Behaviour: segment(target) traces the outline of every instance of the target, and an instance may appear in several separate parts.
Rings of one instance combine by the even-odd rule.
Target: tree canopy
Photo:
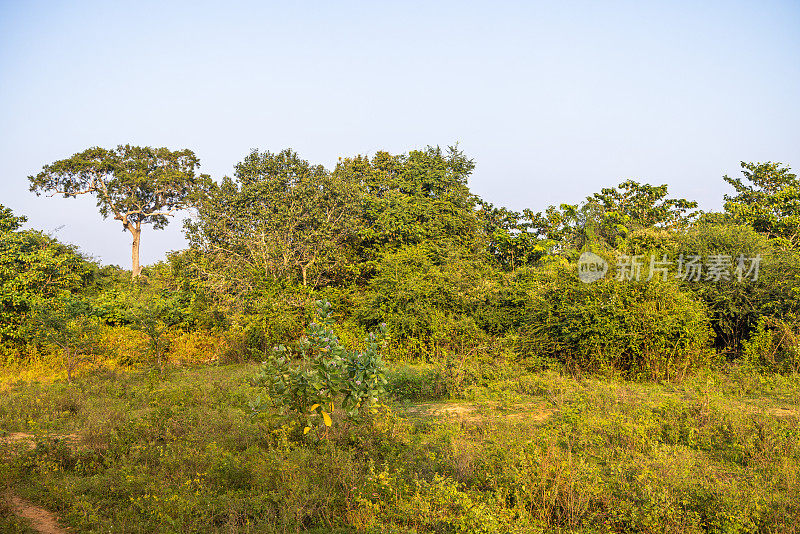
[[[123,229],[129,231],[133,237],[132,248],[132,277],[138,277],[141,271],[139,263],[139,249],[142,224],[152,224],[155,229],[161,229],[167,226],[170,216],[194,204],[205,193],[211,182],[208,176],[194,174],[200,162],[193,152],[187,149],[172,151],[166,148],[157,148],[120,145],[115,149],[91,148],[67,158],[44,166],[41,172],[34,176],[29,176],[30,190],[38,195],[43,192],[62,195],[66,198],[87,194],[95,195],[98,209],[104,218],[111,216],[122,223]]]
[[[360,220],[358,192],[353,181],[333,176],[320,165],[311,165],[290,149],[275,153],[254,151],[235,167],[235,179],[225,177],[199,207],[198,220],[187,224],[190,240],[194,246],[215,257],[223,264],[273,279],[315,287],[322,281],[336,276],[336,271],[343,267],[344,245],[354,237]]]
[[[696,213],[697,202],[670,195],[667,186],[629,180],[604,188],[576,203],[549,207],[540,212],[496,207],[471,192],[468,183],[475,164],[456,147],[429,147],[400,154],[385,152],[341,158],[332,170],[304,159],[291,149],[276,152],[252,150],[218,184],[195,172],[198,163],[192,152],[124,146],[113,150],[95,148],[49,165],[30,182],[32,190],[68,196],[95,194],[100,213],[120,221],[134,236],[145,223],[162,229],[174,211],[195,204],[198,214],[184,225],[191,248],[171,256],[170,263],[147,269],[148,277],[125,288],[118,276],[92,297],[94,313],[107,325],[135,327],[129,313],[143,305],[158,322],[170,315],[155,296],[134,290],[145,281],[166,295],[180,292],[184,328],[218,329],[237,341],[236,350],[250,358],[302,331],[314,298],[332,301],[352,332],[386,323],[389,343],[410,360],[507,351],[521,357],[533,351],[538,339],[530,325],[544,321],[532,311],[540,300],[575,314],[597,301],[597,319],[611,312],[614,299],[646,299],[649,305],[661,302],[660,294],[618,285],[663,282],[671,285],[662,296],[677,307],[673,319],[680,319],[689,300],[692,313],[708,314],[716,350],[729,355],[740,354],[752,331],[765,316],[788,321],[799,314],[798,282],[800,274],[800,183],[788,167],[775,163],[742,163],[743,178],[724,178],[737,192],[726,197],[726,213]],[[78,292],[90,269],[69,249],[38,233],[18,230],[24,219],[0,207],[0,314],[9,336],[40,294],[44,303],[59,291]],[[583,252],[592,252],[607,264],[603,283],[588,287],[574,275]],[[589,330],[570,333],[555,319],[545,325],[555,337],[590,334]],[[151,352],[160,354],[163,329],[142,330],[156,342]],[[618,275],[629,262],[637,277],[610,276],[614,264]],[[690,262],[697,277],[681,276]],[[624,357],[638,358],[636,345]],[[583,295],[576,305],[570,295]]]
[[[741,162],[743,176],[739,178],[724,176],[724,180],[735,188],[736,195],[725,195],[725,210],[735,221],[751,225],[754,229],[778,240],[781,244],[791,247],[800,246],[800,182],[790,168],[780,163],[767,162],[763,163],[753,163]]]

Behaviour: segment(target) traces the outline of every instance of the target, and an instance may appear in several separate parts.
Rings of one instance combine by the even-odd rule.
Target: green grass
[[[156,373],[117,370],[83,375],[72,384],[30,380],[0,386],[0,433],[24,432],[35,434],[36,447],[0,445],[0,476],[19,494],[57,513],[78,532],[532,532],[555,531],[608,532],[795,532],[800,510],[800,384],[795,377],[765,376],[737,367],[704,372],[680,384],[648,384],[600,379],[577,379],[550,372],[532,374],[516,368],[493,369],[491,377],[457,385],[431,382],[437,373],[429,368],[399,368],[390,375],[394,409],[356,425],[337,421],[327,435],[308,434],[271,416],[250,417],[246,402],[260,392],[247,383],[256,365],[174,368],[163,379]],[[0,531],[25,532],[24,527],[0,506]]]

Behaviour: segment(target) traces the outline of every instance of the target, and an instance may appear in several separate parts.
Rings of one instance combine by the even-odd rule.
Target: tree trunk
[[[141,223],[137,223],[134,228],[133,224],[127,226],[133,237],[132,246],[132,278],[137,278],[141,273],[142,268],[140,267],[139,254],[141,230]]]
[[[72,381],[72,376],[73,360],[71,351],[68,347],[64,352],[65,356],[65,360],[67,375],[67,381],[70,385]]]

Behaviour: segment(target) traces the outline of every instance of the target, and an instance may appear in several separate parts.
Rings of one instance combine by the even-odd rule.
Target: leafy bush
[[[72,374],[79,362],[81,354],[93,351],[97,337],[97,321],[90,315],[91,308],[88,302],[74,297],[69,292],[65,291],[57,297],[46,300],[40,300],[31,308],[27,323],[22,330],[33,342],[55,347],[61,352],[67,374],[67,381],[72,382]]]
[[[786,373],[797,373],[800,369],[800,326],[797,321],[785,320],[769,317],[762,317],[750,337],[743,345],[743,356],[745,361],[757,367],[771,372]]]
[[[93,265],[82,256],[75,247],[63,244],[41,232],[19,229],[26,217],[17,217],[0,203],[0,342],[23,343],[22,327],[32,308],[43,300],[52,299],[65,292],[77,293],[91,281]]]
[[[571,372],[621,373],[632,378],[659,379],[674,379],[682,377],[688,370],[708,364],[710,354],[708,346],[711,332],[707,315],[702,304],[671,282],[621,282],[611,279],[603,279],[590,284],[580,283],[572,266],[554,266],[539,272],[539,287],[532,289],[532,302],[517,342],[517,349],[521,356],[537,358],[539,365],[562,364]]]
[[[403,248],[384,257],[378,267],[378,271],[367,287],[360,307],[355,312],[356,319],[363,325],[372,326],[385,318],[392,354],[396,360],[433,362],[448,354],[456,353],[466,355],[473,351],[482,334],[472,317],[491,284],[493,274],[479,258],[467,251],[456,248],[438,248],[432,245],[421,244]]]
[[[388,382],[386,388],[389,394],[398,399],[406,399],[414,401],[439,399],[445,396],[446,389],[440,368],[431,366],[417,366],[413,367],[405,365],[395,368],[388,376]]]
[[[746,258],[761,256],[759,280],[744,280],[740,282],[735,278],[716,282],[703,279],[684,283],[684,289],[690,291],[706,305],[715,335],[714,341],[717,349],[736,356],[741,350],[742,344],[763,314],[769,313],[775,302],[784,300],[790,293],[785,282],[781,281],[787,273],[796,272],[796,267],[791,268],[773,254],[767,240],[750,227],[745,225],[701,223],[679,236],[674,254],[682,254],[687,258],[693,255],[701,256],[704,260],[710,255],[718,254],[730,256],[735,266],[736,258],[742,255]]]
[[[376,408],[382,401],[385,395],[385,370],[379,351],[386,325],[381,325],[380,334],[369,333],[363,351],[350,350],[342,346],[334,330],[330,302],[316,301],[319,322],[310,323],[298,344],[299,359],[293,360],[293,353],[283,345],[275,347],[274,352],[254,380],[256,384],[264,386],[273,404],[292,414],[305,424],[304,434],[314,426],[331,426],[333,413],[337,404],[343,409],[348,418],[356,418],[363,410]],[[263,410],[268,406],[260,397],[250,404],[254,412]]]
[[[102,293],[95,299],[95,314],[110,324],[125,325],[142,333],[147,340],[146,358],[136,355],[128,355],[126,359],[131,363],[144,359],[156,364],[163,373],[164,355],[169,347],[172,338],[171,334],[187,319],[185,295],[145,281],[135,280],[124,286],[118,286]]]

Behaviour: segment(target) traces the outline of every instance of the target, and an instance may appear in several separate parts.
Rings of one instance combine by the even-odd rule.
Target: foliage
[[[797,374],[800,370],[800,325],[796,319],[779,319],[763,315],[759,320],[754,331],[748,340],[744,342],[743,353],[743,359],[752,365],[768,372],[788,373]]]
[[[359,225],[358,191],[354,182],[333,176],[321,166],[313,166],[288,149],[277,154],[254,151],[236,166],[235,181],[226,177],[200,206],[198,219],[186,225],[192,245],[242,275],[256,279],[265,278],[316,287],[325,281],[340,276],[347,257],[345,247],[354,237]]]
[[[293,352],[282,345],[276,347],[270,360],[266,362],[255,379],[255,383],[264,386],[273,404],[285,409],[305,423],[304,432],[308,432],[313,426],[331,426],[335,408],[338,404],[348,418],[354,418],[367,411],[374,411],[383,401],[386,381],[383,363],[379,352],[386,325],[381,326],[379,334],[370,333],[365,341],[364,349],[360,351],[347,349],[341,345],[334,330],[330,303],[316,301],[318,321],[308,325],[305,335],[298,344],[299,360],[292,361]],[[250,407],[256,411],[263,410],[265,405],[259,397]]]
[[[512,211],[502,207],[498,208],[487,202],[479,201],[480,207],[479,216],[483,225],[483,231],[488,239],[487,250],[489,254],[503,270],[512,271],[517,268],[532,265],[542,258],[553,246],[553,242],[542,238],[535,229],[535,222],[538,217],[529,210],[525,210],[521,213]]]
[[[19,230],[20,225],[25,221],[25,217],[16,217],[6,208],[0,206],[0,341],[22,342],[21,328],[32,307],[39,301],[50,299],[64,291],[77,292],[91,282],[93,267],[73,247],[62,244],[40,232],[29,230]]]
[[[133,237],[132,260],[132,274],[134,278],[140,275],[139,254],[139,243],[142,224],[152,224],[156,230],[163,228],[168,224],[168,217],[196,202],[204,193],[211,181],[207,175],[195,176],[195,168],[199,166],[199,161],[191,150],[170,151],[166,148],[156,148],[121,145],[115,149],[91,148],[67,158],[44,166],[39,174],[29,177],[30,189],[38,195],[44,192],[62,195],[67,198],[85,194],[96,195],[97,207],[104,218],[113,215]]]
[[[665,184],[655,186],[648,184],[642,184],[633,180],[627,180],[614,188],[603,188],[600,193],[593,194],[589,199],[596,201],[602,206],[607,224],[622,225],[628,230],[636,228],[648,228],[655,227],[669,229],[674,229],[684,227],[694,218],[695,214],[689,210],[697,209],[697,202],[684,199],[667,198],[669,187]]]
[[[92,311],[90,303],[83,299],[75,297],[65,290],[56,297],[45,301],[39,300],[32,308],[26,324],[23,329],[29,339],[37,343],[54,346],[61,351],[67,373],[67,381],[72,382],[72,374],[77,365],[80,354],[93,351],[96,343],[97,333],[96,323],[91,316]]]
[[[495,274],[481,261],[481,257],[462,248],[441,249],[429,244],[419,244],[402,248],[395,252],[384,255],[366,289],[361,295],[359,305],[353,313],[360,324],[370,327],[385,319],[390,342],[401,341],[406,349],[405,357],[411,360],[435,360],[445,353],[459,353],[464,357],[469,351],[464,348],[473,341],[480,339],[481,334],[470,314],[482,302]]]
[[[163,374],[163,355],[168,346],[170,339],[165,334],[181,322],[185,318],[179,297],[173,294],[161,292],[149,295],[138,301],[130,309],[131,327],[145,334],[149,342],[148,347],[149,355]]]
[[[726,182],[733,186],[737,194],[735,196],[725,195],[725,211],[737,222],[748,224],[758,231],[776,240],[782,247],[796,247],[800,242],[800,187],[796,174],[790,172],[790,168],[779,163],[768,162],[762,163],[751,163],[741,162],[743,178],[723,177]]]
[[[163,356],[169,345],[170,338],[167,334],[185,321],[187,317],[185,296],[179,292],[153,284],[146,280],[142,281],[137,280],[115,287],[100,294],[95,300],[95,314],[111,324],[125,325],[144,334],[147,341],[147,356],[163,372]],[[142,355],[130,354],[123,360],[128,363],[140,363]]]
[[[567,365],[574,372],[621,372],[632,378],[678,377],[708,361],[702,326],[706,312],[714,334],[714,348],[730,358],[738,356],[758,321],[765,317],[779,320],[800,313],[800,253],[791,248],[792,193],[797,178],[780,164],[743,164],[744,180],[725,179],[737,188],[738,196],[726,198],[726,214],[695,214],[696,202],[669,196],[667,187],[628,180],[587,197],[583,203],[552,206],[540,213],[495,207],[472,194],[467,184],[475,164],[456,147],[431,147],[395,155],[386,152],[341,159],[332,171],[305,161],[290,149],[277,153],[253,151],[235,167],[235,175],[216,184],[193,176],[197,161],[189,151],[168,153],[128,146],[109,151],[96,148],[48,166],[31,182],[37,191],[55,189],[69,196],[84,192],[96,194],[103,214],[119,216],[114,205],[124,206],[123,197],[102,197],[109,184],[177,184],[182,172],[194,180],[181,206],[200,201],[198,217],[185,226],[192,248],[171,255],[167,262],[148,267],[143,287],[127,286],[116,274],[85,264],[81,275],[64,268],[71,282],[47,289],[60,276],[32,277],[28,290],[11,286],[25,280],[21,263],[9,270],[4,309],[6,340],[12,339],[31,301],[68,289],[92,300],[96,312],[107,324],[136,328],[148,339],[147,356],[161,363],[178,331],[200,331],[215,339],[215,361],[236,362],[260,359],[299,334],[315,299],[334,299],[340,314],[338,333],[352,342],[384,320],[387,325],[387,355],[396,361],[432,363],[447,395],[463,395],[463,386],[482,374],[473,370],[495,359],[518,358],[534,366]],[[590,287],[553,279],[553,275],[588,249],[613,262],[617,255],[719,256],[760,258],[758,280],[709,280],[628,287],[606,279]],[[0,224],[11,241],[34,235],[18,231],[22,220],[6,210],[0,214]],[[159,154],[165,157],[165,168],[136,165]],[[142,356],[131,350],[122,360],[133,364]],[[157,228],[166,224],[166,214],[152,215]],[[683,345],[676,336],[681,327],[688,329]],[[634,312],[648,319],[643,323],[634,321]],[[767,240],[751,227],[776,239]]]
[[[704,307],[674,283],[655,281],[637,283],[603,279],[588,285],[578,281],[574,268],[553,266],[550,270],[539,273],[537,287],[533,290],[518,342],[520,356],[538,358],[544,366],[549,362],[562,364],[571,372],[621,373],[630,378],[667,379],[681,379],[689,370],[707,365],[709,358],[710,325]]]
[[[28,219],[24,216],[15,216],[11,209],[0,204],[0,235],[2,235],[19,230],[19,229]]]
[[[696,215],[689,211],[697,207],[697,203],[689,200],[667,198],[668,190],[667,185],[654,186],[637,182],[633,180],[627,180],[616,187],[605,188],[589,197],[581,205],[563,204],[559,207],[551,206],[543,213],[537,213],[531,218],[532,224],[541,236],[555,243],[554,251],[569,258],[576,256],[575,252],[595,249],[602,250],[625,249],[630,233],[644,229],[659,229],[671,231],[685,227]]]
[[[363,223],[360,229],[360,240],[356,245],[356,256],[361,262],[362,276],[369,278],[379,257],[405,247],[424,243],[443,248],[449,248],[454,244],[474,249],[481,246],[478,230],[479,222],[474,210],[476,199],[470,192],[467,183],[475,164],[455,145],[445,149],[430,146],[423,150],[413,150],[406,154],[393,155],[379,150],[371,159],[365,156],[341,159],[332,175],[339,180],[354,180],[361,185],[364,205]]]
[[[784,265],[773,252],[767,239],[746,225],[701,223],[678,235],[672,253],[672,257],[688,259],[697,255],[705,261],[712,255],[727,258],[730,264],[730,277],[725,280],[714,281],[703,274],[700,280],[687,281],[683,283],[685,289],[692,292],[707,306],[715,336],[715,345],[718,350],[737,356],[741,351],[742,344],[761,316],[772,313],[770,309],[773,303],[775,289],[788,285],[780,280],[793,272],[797,272],[798,266]],[[754,258],[758,258],[759,266],[758,278],[753,280],[754,272],[739,279],[735,272],[739,258],[745,258],[748,269]],[[782,291],[786,300],[790,292]]]

